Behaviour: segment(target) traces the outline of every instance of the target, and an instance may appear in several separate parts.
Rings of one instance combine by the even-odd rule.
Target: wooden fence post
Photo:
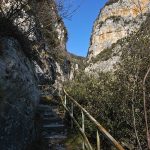
[[[65,96],[64,104],[66,107],[67,103],[66,94]]]
[[[97,150],[100,150],[100,139],[99,132],[98,129],[96,134],[98,135],[96,135],[97,139]]]
[[[85,134],[85,119],[83,111],[81,111],[82,115],[82,129]],[[85,150],[85,143],[83,139],[82,148],[84,150]]]
[[[71,114],[73,118],[74,114],[73,115],[74,111],[73,113],[74,109],[73,107],[74,107],[73,103],[71,103]],[[73,120],[71,118],[71,129],[73,129]]]

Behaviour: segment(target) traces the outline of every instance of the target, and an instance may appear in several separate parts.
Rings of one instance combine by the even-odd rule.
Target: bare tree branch
[[[138,78],[139,70],[139,66],[138,69],[136,72],[134,81],[133,85],[132,98],[132,108],[133,122],[135,134],[139,148],[139,150],[142,150],[141,144],[139,138],[137,129],[136,124],[135,108],[135,101],[134,103],[135,97],[135,89]]]
[[[149,67],[144,77],[143,82],[143,96],[144,110],[145,124],[146,128],[146,132],[147,140],[148,147],[150,150],[150,137],[148,123],[147,111],[146,100],[146,80],[150,72],[150,67]]]

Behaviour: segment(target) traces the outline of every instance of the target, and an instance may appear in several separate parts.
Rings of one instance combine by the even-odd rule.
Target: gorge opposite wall
[[[136,32],[140,28],[141,24],[146,18],[146,14],[148,13],[149,9],[149,0],[138,0],[140,1],[134,0],[113,0],[115,1],[110,0],[101,10],[99,15],[94,24],[92,33],[91,37],[90,46],[89,48],[87,58],[88,56],[88,63],[91,63],[85,68],[86,72],[90,72],[89,71],[94,69],[102,71],[109,71],[113,69],[113,64],[114,64],[119,61],[119,55],[106,60],[102,58],[106,50],[108,54],[112,52],[108,50],[113,45],[119,40],[130,35],[131,33]],[[117,48],[113,51],[117,52],[120,48],[119,45],[115,44]]]
[[[141,2],[139,4],[137,0],[116,0],[116,2],[114,1],[113,3],[109,2],[104,6],[94,24],[93,30],[91,38],[91,41],[88,54],[88,58],[96,57],[100,52],[109,47],[118,40],[126,36],[132,32],[140,28],[139,27],[142,21],[143,20],[139,17],[148,11],[148,8],[149,0],[141,0]]]

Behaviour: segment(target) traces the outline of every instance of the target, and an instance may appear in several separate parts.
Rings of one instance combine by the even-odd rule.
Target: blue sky
[[[68,39],[69,37],[67,44],[67,50],[72,53],[81,56],[86,56],[87,54],[88,49],[92,30],[93,24],[98,15],[100,11],[100,10],[108,0],[74,0],[74,7],[78,7],[76,6],[80,5],[80,7],[77,11],[72,17],[71,20],[64,19],[64,21],[68,31]],[[71,9],[73,9],[72,7]]]

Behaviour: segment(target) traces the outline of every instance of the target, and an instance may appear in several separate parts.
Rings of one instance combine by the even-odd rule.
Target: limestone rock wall
[[[67,32],[64,24],[61,17],[59,16],[58,12],[57,7],[54,0],[43,1],[39,1],[33,0],[27,2],[27,0],[20,1],[10,0],[2,0],[1,3],[2,8],[0,11],[0,13],[4,14],[5,17],[8,17],[11,9],[14,11],[17,8],[21,9],[21,3],[25,5],[21,11],[17,14],[11,17],[13,21],[14,25],[18,26],[18,27],[24,34],[28,34],[28,37],[31,42],[32,40],[32,45],[33,55],[37,57],[34,58],[35,69],[37,72],[38,77],[39,81],[39,84],[46,84],[50,85],[55,83],[57,79],[56,69],[57,65],[58,62],[59,66],[63,66],[62,62],[59,62],[59,57],[67,58],[66,44],[67,36]],[[63,70],[63,68],[60,69]]]
[[[111,0],[106,3],[106,5],[101,10],[99,15],[94,24],[92,33],[91,38],[90,45],[87,57],[88,61],[87,60],[88,63],[85,69],[85,72],[90,73],[97,71],[97,72],[101,71],[104,72],[113,71],[116,69],[116,65],[120,60],[122,46],[118,43],[121,39],[123,43],[123,39],[130,36],[130,35],[135,33],[140,29],[141,25],[146,19],[149,12],[150,4],[149,0],[117,0],[111,1]],[[125,42],[124,45],[126,44]]]
[[[71,63],[68,59],[68,55],[66,49],[67,32],[63,22],[58,13],[56,6],[55,1],[40,1],[32,0],[26,5],[27,0],[20,1],[10,0],[2,0],[0,3],[1,7],[0,12],[0,18],[5,19],[4,24],[0,23],[0,150],[26,150],[26,147],[35,139],[36,135],[35,126],[34,127],[35,119],[35,112],[36,106],[39,101],[39,95],[43,92],[38,90],[38,85],[45,85],[50,87],[48,93],[53,92],[51,86],[53,86],[57,89],[61,89],[63,82],[73,77],[71,70],[72,68]],[[20,35],[24,37],[25,34],[31,45],[26,46],[24,42],[24,38],[19,39]],[[7,23],[7,18],[10,22],[10,25],[16,26],[15,31]],[[21,3],[23,4],[23,8],[21,8]],[[13,12],[17,10],[18,14]],[[3,27],[7,24],[7,28]],[[30,51],[29,55],[26,53]]]
[[[92,32],[90,45],[88,53],[88,57],[89,61],[94,57],[95,57],[99,54],[105,49],[111,47],[112,44],[117,42],[118,40],[123,38],[129,35],[130,33],[135,32],[138,30],[141,24],[146,17],[145,16],[145,12],[146,14],[149,10],[149,0],[117,0],[113,2],[109,1],[108,2],[100,12],[100,13],[94,24],[93,30]]]
[[[1,150],[22,150],[26,149],[26,146],[32,142],[35,138],[36,132],[35,134],[34,120],[35,108],[38,103],[39,99],[39,92],[37,88],[37,78],[33,68],[33,65],[29,59],[27,58],[22,50],[21,46],[18,41],[13,38],[7,37],[0,37],[0,144]]]

